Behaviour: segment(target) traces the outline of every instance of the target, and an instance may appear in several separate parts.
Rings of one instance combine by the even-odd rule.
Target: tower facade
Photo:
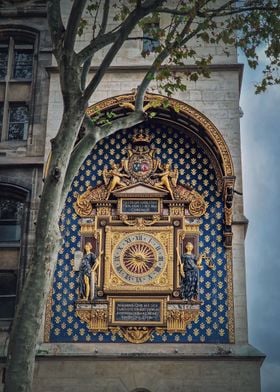
[[[242,66],[238,64],[236,50],[232,47],[227,57],[222,46],[203,47],[212,55],[211,78],[189,83],[187,91],[175,93],[170,99],[164,96],[152,85],[145,97],[145,110],[153,109],[153,117],[134,127],[120,131],[98,142],[84,161],[71,186],[60,221],[63,243],[57,257],[57,265],[40,334],[33,391],[74,391],[81,388],[85,391],[213,391],[260,391],[259,369],[264,356],[248,344],[244,248],[247,221],[243,214],[241,160],[239,125],[239,98],[242,76]],[[43,170],[50,151],[50,141],[58,130],[63,109],[58,70],[52,58],[44,2],[36,1],[22,8],[1,7],[1,52],[2,130],[0,165],[1,197],[2,263],[1,268],[2,280],[10,282],[1,298],[6,310],[2,318],[3,363],[5,356],[5,342],[16,299],[22,287],[33,245],[33,223],[36,218]],[[127,42],[106,74],[97,93],[93,97],[88,113],[92,117],[106,110],[120,116],[133,108],[136,88],[148,69],[151,59],[141,57],[142,44]],[[78,45],[83,46],[87,37],[86,33],[80,37]],[[69,3],[65,1],[62,8],[67,18]],[[187,64],[182,72],[193,67]],[[93,61],[91,72],[97,70]]]

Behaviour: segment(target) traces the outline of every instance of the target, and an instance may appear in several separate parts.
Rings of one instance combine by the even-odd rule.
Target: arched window
[[[4,28],[3,30],[0,30],[0,117],[1,141],[7,141],[26,140],[28,136],[28,131],[31,114],[32,83],[35,70],[34,55],[36,51],[36,34],[32,32],[23,30],[18,28],[13,30]]]
[[[13,318],[14,314],[17,297],[17,293],[20,286],[23,271],[22,268],[22,263],[24,256],[22,251],[24,242],[23,240],[27,215],[27,204],[28,192],[22,188],[0,183],[0,261],[0,326],[8,325]]]

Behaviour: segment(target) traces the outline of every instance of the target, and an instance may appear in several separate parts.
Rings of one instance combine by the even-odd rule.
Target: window
[[[143,52],[144,54],[148,54],[154,51],[159,47],[160,43],[158,36],[158,32],[160,27],[158,22],[154,22],[152,23],[146,23],[143,29]]]
[[[21,32],[6,32],[0,33],[0,123],[1,141],[18,141],[27,140],[30,116],[30,112],[29,107],[30,105],[32,81],[34,72],[34,49],[35,37],[34,35]]]
[[[24,274],[24,268],[26,257],[24,252],[25,244],[25,237],[23,234],[23,229],[26,225],[26,217],[28,192],[23,188],[6,184],[0,184],[0,270],[0,327],[8,327],[13,318],[17,299],[17,292],[21,285]]]
[[[9,103],[8,108],[8,119],[6,129],[7,127],[7,140],[27,140],[27,135],[29,120],[29,110],[27,105],[18,103]],[[0,126],[3,126],[3,119],[4,107],[2,104],[0,107]]]
[[[12,320],[14,315],[16,302],[17,280],[17,276],[15,271],[0,270],[0,320],[4,321],[8,321]]]
[[[8,47],[2,46],[0,46],[0,78],[1,80],[5,79],[6,73],[7,73],[8,59]]]
[[[7,242],[19,242],[21,237],[21,227],[23,211],[24,203],[20,201],[0,196],[0,243]]]
[[[10,37],[8,41],[6,40],[0,41],[0,80],[32,80],[33,56],[33,45],[31,44],[21,42],[21,40]]]

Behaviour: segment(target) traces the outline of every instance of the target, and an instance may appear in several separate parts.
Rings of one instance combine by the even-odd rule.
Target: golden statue
[[[172,198],[173,199],[174,199],[173,194],[172,187],[171,189],[171,184],[175,187],[177,183],[179,174],[177,169],[176,167],[173,171],[171,168],[171,164],[167,163],[162,167],[158,167],[164,172],[158,173],[155,174],[161,178],[160,182],[155,183],[155,186],[162,188],[166,188],[169,192]]]
[[[130,177],[126,174],[121,172],[122,168],[121,168],[115,163],[113,163],[110,170],[104,169],[102,175],[103,173],[103,176],[104,182],[107,187],[108,195],[107,194],[107,199],[108,199],[111,192],[117,187],[124,187],[127,185],[120,179],[123,177]]]

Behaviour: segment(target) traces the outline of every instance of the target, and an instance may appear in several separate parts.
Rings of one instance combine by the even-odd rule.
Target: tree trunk
[[[84,108],[77,113],[71,110],[64,114],[58,135],[54,140],[52,146],[52,155],[48,174],[46,178],[37,219],[34,252],[28,274],[20,298],[12,328],[8,349],[6,378],[4,392],[31,392],[36,352],[36,345],[41,325],[44,308],[51,285],[56,264],[56,260],[60,242],[60,235],[58,227],[58,223],[61,212],[61,193],[69,158],[75,142],[77,133],[80,127],[84,114]]]

